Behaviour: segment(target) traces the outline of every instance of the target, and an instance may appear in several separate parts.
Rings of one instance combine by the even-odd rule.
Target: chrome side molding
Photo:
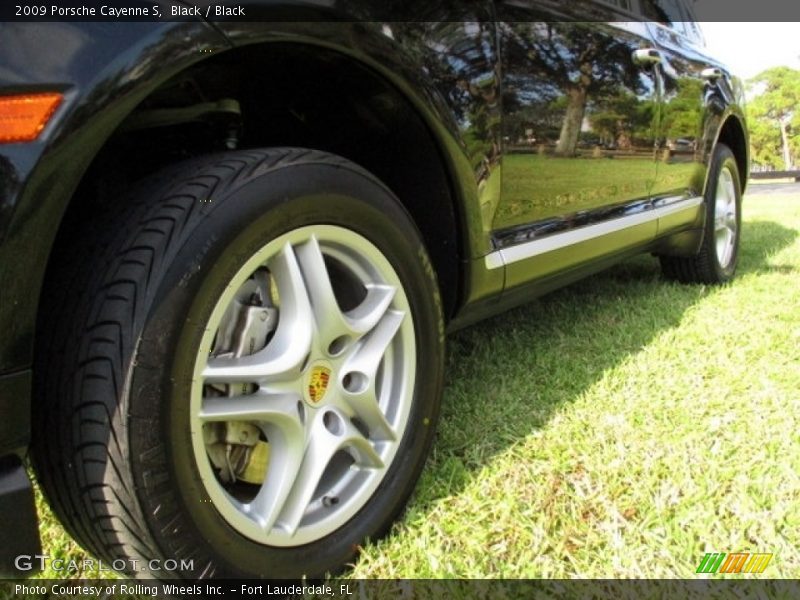
[[[552,234],[544,237],[500,249],[492,252],[485,257],[486,269],[494,269],[583,242],[662,218],[678,212],[698,206],[703,202],[703,196],[697,196],[650,209],[639,213],[613,219],[564,232]]]

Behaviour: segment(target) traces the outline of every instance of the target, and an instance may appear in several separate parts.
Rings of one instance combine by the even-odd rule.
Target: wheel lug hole
[[[322,499],[322,504],[326,507],[332,507],[336,506],[339,502],[339,498],[335,496],[324,496]]]
[[[332,411],[328,411],[324,413],[322,418],[323,424],[328,431],[333,434],[339,436],[344,433],[344,423],[341,417],[336,413]]]
[[[346,335],[342,335],[333,340],[330,344],[328,348],[328,354],[333,357],[340,355],[347,348],[351,341],[350,337]]]
[[[357,371],[353,371],[345,374],[342,379],[342,387],[348,392],[352,394],[360,393],[366,390],[369,384],[369,379],[365,374]]]

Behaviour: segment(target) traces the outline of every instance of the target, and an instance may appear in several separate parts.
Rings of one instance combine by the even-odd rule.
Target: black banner
[[[9,598],[82,600],[96,598],[111,600],[149,598],[225,598],[231,600],[258,598],[273,598],[349,600],[397,599],[408,600],[468,600],[475,599],[498,600],[567,598],[609,600],[685,599],[700,598],[754,600],[800,598],[800,580],[728,579],[668,580],[334,580],[322,582],[254,581],[221,580],[167,583],[162,581],[106,580],[0,580],[0,600]]]
[[[446,3],[433,0],[349,0],[343,1],[301,0],[32,0],[4,0],[0,5],[0,22],[94,21],[103,22],[132,21],[143,22],[180,21],[240,21],[244,22],[273,21],[434,21],[460,20]],[[800,3],[782,0],[760,0],[756,2],[745,2],[741,0],[695,0],[690,3],[697,21],[740,22],[788,22],[800,21]],[[612,10],[614,15],[611,20],[643,20],[643,15],[635,6],[625,0],[594,0],[603,10],[597,11],[597,20],[609,20],[604,11]],[[552,6],[552,2],[544,0],[525,0],[532,5],[539,1]],[[585,0],[580,20],[586,20]],[[561,13],[569,20],[569,7]]]

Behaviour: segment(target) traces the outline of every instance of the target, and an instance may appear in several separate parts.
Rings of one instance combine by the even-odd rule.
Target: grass
[[[453,336],[449,342],[448,378],[438,439],[419,486],[404,517],[384,540],[366,545],[350,576],[361,578],[699,577],[694,572],[705,552],[774,552],[764,577],[797,577],[800,572],[800,243],[800,195],[750,196],[746,200],[744,233],[739,275],[733,284],[723,287],[687,286],[662,281],[655,259],[643,256]],[[45,553],[81,561],[85,556],[42,506],[42,529]]]

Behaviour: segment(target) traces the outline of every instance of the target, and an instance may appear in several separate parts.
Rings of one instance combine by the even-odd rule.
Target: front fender
[[[0,145],[0,277],[1,284],[0,325],[4,333],[0,342],[0,374],[28,367],[32,360],[33,338],[40,291],[50,251],[63,215],[81,179],[97,153],[116,128],[137,105],[165,80],[208,55],[204,50],[228,47],[225,38],[203,21],[189,22],[127,23],[81,23],[61,22],[0,24],[0,95],[55,89],[64,93],[64,100],[38,139],[33,142]]]

